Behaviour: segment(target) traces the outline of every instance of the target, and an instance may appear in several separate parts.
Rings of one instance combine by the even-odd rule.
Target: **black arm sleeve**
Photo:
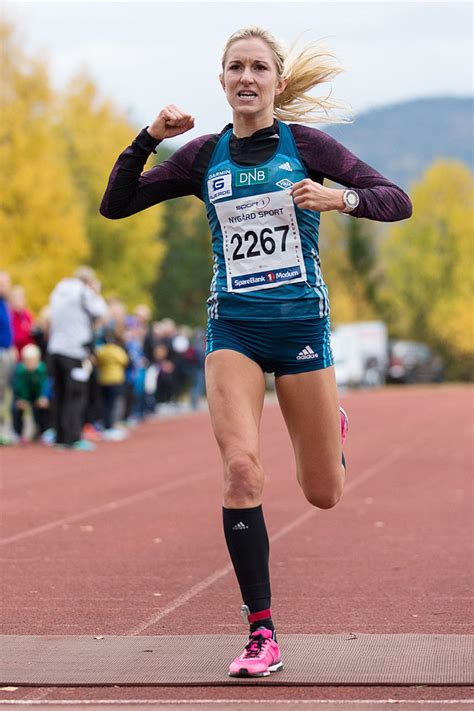
[[[355,189],[359,196],[360,201],[358,207],[349,213],[352,216],[386,222],[402,220],[410,217],[412,213],[412,204],[409,197],[404,191],[361,160],[328,134],[313,128],[294,124],[290,124],[298,148],[312,179],[321,183],[326,178],[345,186]]]
[[[201,147],[211,137],[202,135],[179,149],[167,160],[148,171],[141,172],[151,152],[155,149],[159,142],[152,138],[146,129],[143,129],[128,148],[121,153],[112,170],[107,187],[100,206],[100,213],[111,220],[129,216],[165,200],[193,194],[200,198],[192,178],[194,160]]]

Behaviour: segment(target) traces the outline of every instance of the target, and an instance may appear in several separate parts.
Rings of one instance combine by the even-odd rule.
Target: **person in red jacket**
[[[22,350],[25,346],[34,342],[31,332],[33,324],[33,316],[30,310],[26,306],[26,300],[24,288],[18,285],[12,288],[10,294],[10,304],[13,333],[13,342],[17,352],[17,359],[20,360]]]

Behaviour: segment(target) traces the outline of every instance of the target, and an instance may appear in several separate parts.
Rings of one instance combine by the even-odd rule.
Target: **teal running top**
[[[214,273],[208,305],[210,318],[224,317],[239,319],[289,319],[324,318],[329,311],[327,290],[321,274],[318,251],[319,214],[295,206],[288,191],[293,183],[307,177],[322,185],[325,178],[355,190],[360,200],[358,207],[350,213],[350,219],[361,218],[389,222],[410,218],[412,208],[410,199],[406,193],[327,134],[315,128],[275,121],[272,125],[256,131],[252,136],[240,139],[232,134],[232,123],[219,133],[202,135],[188,142],[166,160],[143,173],[147,158],[159,143],[144,129],[118,157],[112,171],[100,207],[101,215],[111,219],[125,218],[166,200],[192,194],[205,202],[212,234],[214,257]]]
[[[203,181],[202,190],[212,237],[214,269],[208,308],[210,318],[222,318],[261,320],[301,319],[327,316],[329,312],[328,292],[321,273],[318,250],[319,212],[297,208],[288,191],[294,183],[309,177],[294,141],[292,133],[286,124],[279,122],[279,141],[273,156],[267,161],[256,166],[242,166],[232,160],[229,147],[232,130],[224,132],[216,146]]]

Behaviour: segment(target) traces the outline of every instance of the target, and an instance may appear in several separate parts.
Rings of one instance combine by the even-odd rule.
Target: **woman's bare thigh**
[[[329,508],[339,501],[343,488],[345,473],[342,463],[339,402],[333,365],[328,368],[292,375],[286,375],[276,378],[276,389],[280,405],[292,442],[295,454],[298,480],[308,500],[316,506],[323,508]]]
[[[213,430],[222,455],[224,470],[224,505],[235,506],[253,506],[261,503],[261,491],[263,487],[263,472],[260,461],[260,443],[259,430],[265,392],[265,384],[263,372],[255,362],[237,351],[223,349],[212,352],[208,355],[205,363],[207,396]]]

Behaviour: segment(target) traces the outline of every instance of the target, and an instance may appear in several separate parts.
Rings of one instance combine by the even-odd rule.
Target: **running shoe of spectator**
[[[71,449],[78,451],[91,452],[96,450],[96,445],[88,440],[82,439],[77,441],[72,444]]]
[[[50,446],[54,445],[56,437],[56,435],[54,429],[50,428],[50,429],[45,430],[41,436],[41,440],[45,445]]]
[[[128,436],[127,432],[119,428],[113,428],[106,430],[104,430],[102,434],[102,438],[107,441],[121,441],[127,438]]]
[[[238,677],[259,677],[268,676],[271,672],[275,672],[281,670],[283,666],[278,645],[274,639],[272,631],[264,627],[261,627],[250,634],[249,641],[245,648],[243,653],[232,662],[229,668],[229,676]]]
[[[99,430],[90,423],[84,425],[82,432],[82,438],[91,442],[96,443],[102,441],[102,436]]]

